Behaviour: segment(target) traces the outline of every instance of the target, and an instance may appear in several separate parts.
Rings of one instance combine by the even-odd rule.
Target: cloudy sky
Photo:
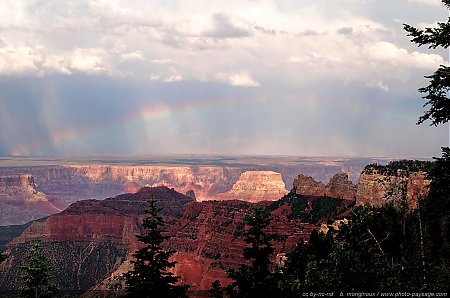
[[[437,0],[238,0],[217,1],[195,0],[130,0],[126,1],[94,0],[5,0],[0,2],[0,155],[139,155],[167,153],[251,154],[428,157],[439,154],[441,147],[449,143],[449,126],[435,127],[415,124],[423,109],[418,88],[427,84],[423,76],[431,73],[441,64],[448,64],[448,52],[414,46],[401,28],[404,22],[419,27],[434,26],[437,21],[446,21],[449,11]]]

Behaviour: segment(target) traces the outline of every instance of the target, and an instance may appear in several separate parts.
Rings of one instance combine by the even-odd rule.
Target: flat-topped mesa
[[[138,220],[142,219],[148,206],[148,200],[154,199],[162,210],[161,215],[177,217],[181,216],[182,209],[185,205],[194,201],[193,199],[166,187],[145,187],[133,194],[124,194],[103,200],[83,200],[74,203],[62,212],[49,217],[43,222],[35,222],[19,237],[13,240],[13,243],[23,243],[44,237],[45,241],[65,241],[70,240],[77,241],[90,237],[99,241],[105,241],[108,239],[116,239],[123,244],[134,243],[137,230]]]
[[[225,193],[218,194],[214,199],[221,200],[226,200],[235,199],[254,203],[264,201],[274,201],[279,199],[287,193],[281,174],[273,171],[246,171],[240,175],[239,180],[233,185],[232,189]]]
[[[426,179],[426,174],[425,170],[428,162],[414,161],[396,161],[384,166],[375,164],[367,166],[361,174],[357,185],[356,200],[356,205],[368,205],[376,207],[380,207],[386,204],[390,204],[397,208],[407,211],[417,209],[418,200],[427,197],[428,191],[428,186],[432,180]]]
[[[341,198],[347,200],[354,200],[355,198],[356,187],[349,179],[348,175],[345,173],[338,173],[332,177],[327,185],[319,181],[317,181],[312,177],[301,174],[294,180],[293,185],[298,195],[311,196],[326,196],[336,198]]]
[[[44,221],[35,222],[9,244],[10,255],[17,255],[25,243],[37,239],[42,240],[45,250],[51,252],[51,256],[65,256],[53,259],[53,264],[59,274],[57,278],[63,287],[70,290],[85,290],[113,275],[119,278],[127,270],[134,251],[142,245],[136,240],[136,235],[141,233],[140,224],[145,216],[146,200],[153,197],[161,208],[166,223],[164,232],[169,238],[162,244],[165,248],[177,250],[173,260],[178,262],[174,269],[176,274],[181,276],[184,283],[191,284],[192,289],[208,290],[213,280],[219,279],[225,286],[228,282],[224,268],[235,268],[243,261],[242,250],[245,246],[242,234],[245,226],[244,219],[252,208],[252,203],[233,200],[196,202],[191,198],[166,187],[142,188],[135,194],[126,194],[103,200],[87,200],[74,203],[63,212],[49,217]],[[315,226],[281,217],[275,217],[268,230],[280,236],[273,242],[277,253],[292,249],[300,238],[305,239]],[[20,277],[14,269],[20,258],[11,258],[9,262],[5,262],[5,276],[16,280]],[[9,288],[15,284],[0,278],[0,287],[4,286]],[[79,268],[87,268],[80,271]]]
[[[35,189],[36,189],[36,184],[35,184],[33,176],[30,174],[14,174],[12,175],[1,175],[0,178],[0,190],[5,190],[6,188],[15,187],[25,188],[29,187]]]
[[[62,204],[53,205],[45,194],[39,191],[32,175],[28,174],[14,174],[10,175],[0,175],[0,225],[16,225],[23,224],[30,221],[56,213],[61,211]]]

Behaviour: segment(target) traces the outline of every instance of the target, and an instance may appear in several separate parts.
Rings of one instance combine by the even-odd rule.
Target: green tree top
[[[420,88],[419,92],[424,93],[423,98],[427,100],[424,106],[430,106],[430,109],[423,114],[418,120],[418,124],[420,124],[427,120],[430,120],[432,125],[444,124],[450,120],[450,101],[449,97],[450,85],[450,68],[441,64],[434,74],[425,77],[430,80],[430,84],[426,87]],[[424,45],[428,45],[429,48],[435,49],[439,47],[446,49],[450,46],[450,17],[446,23],[438,23],[438,27],[434,28],[426,28],[423,30],[416,28],[407,24],[404,24],[404,28],[409,34],[407,35],[412,37],[412,41],[420,46]],[[445,6],[450,10],[450,0],[442,0]]]
[[[223,298],[224,292],[224,291],[219,280],[215,280],[211,285],[208,295],[209,298]]]
[[[164,221],[159,214],[161,209],[156,207],[156,202],[152,199],[146,212],[149,216],[144,219],[142,226],[145,232],[141,235],[137,235],[137,239],[147,245],[137,250],[134,254],[135,260],[132,261],[134,268],[125,274],[127,297],[186,297],[187,286],[177,286],[176,283],[180,278],[167,270],[175,266],[176,262],[170,262],[169,258],[176,252],[171,250],[164,250],[161,246],[162,242],[168,237],[162,235],[162,229],[164,225]]]
[[[24,265],[20,267],[22,271],[20,293],[21,297],[55,297],[57,293],[57,288],[51,284],[51,279],[50,274],[51,268],[48,259],[42,252],[42,243],[39,241],[35,241],[30,244],[28,253],[26,256],[26,261]]]
[[[227,288],[228,294],[232,297],[277,297],[279,293],[277,286],[277,276],[270,271],[271,262],[270,258],[274,251],[271,241],[272,237],[264,231],[269,226],[271,218],[268,212],[260,208],[254,208],[252,214],[245,216],[245,221],[249,228],[245,232],[245,242],[250,245],[244,248],[243,253],[244,259],[250,261],[251,265],[243,264],[236,270],[232,269],[228,270],[228,276],[234,280]]]

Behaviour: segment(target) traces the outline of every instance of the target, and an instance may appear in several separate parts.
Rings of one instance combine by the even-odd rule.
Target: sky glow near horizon
[[[280,1],[272,0],[226,1],[99,1],[39,1],[0,1],[0,155],[137,155],[173,153],[271,155],[428,157],[440,155],[440,147],[449,145],[449,125],[437,127],[415,124],[422,111],[423,100],[417,90],[428,83],[422,76],[431,74],[441,64],[448,64],[448,52],[413,45],[402,28],[403,22],[422,28],[447,20],[448,10],[437,0],[366,0]]]

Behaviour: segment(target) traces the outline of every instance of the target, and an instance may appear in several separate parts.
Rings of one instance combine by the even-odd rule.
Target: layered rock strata
[[[19,277],[15,269],[23,260],[27,242],[38,239],[44,242],[44,251],[51,261],[55,271],[55,277],[61,288],[77,291],[82,291],[97,285],[96,289],[109,290],[123,284],[122,274],[129,269],[133,252],[142,245],[135,238],[141,231],[141,222],[145,216],[146,200],[153,197],[157,200],[157,205],[163,208],[162,214],[166,223],[165,234],[170,238],[163,243],[165,248],[178,250],[173,259],[178,262],[173,272],[181,276],[182,282],[190,285],[192,289],[208,290],[211,282],[219,278],[224,285],[230,281],[226,278],[226,269],[235,268],[243,261],[242,252],[245,245],[243,240],[244,218],[250,211],[252,207],[251,203],[240,201],[217,201],[195,202],[191,198],[164,187],[142,188],[135,194],[127,194],[104,200],[85,200],[73,204],[63,212],[51,216],[42,222],[35,222],[9,244],[7,253],[13,257],[0,265],[0,285],[5,290],[16,284]],[[315,225],[290,219],[289,213],[290,208],[286,205],[273,211],[273,220],[267,232],[278,235],[274,242],[277,254],[291,250],[300,239],[306,240]],[[260,205],[264,208],[268,203],[264,202]]]
[[[6,175],[0,176],[0,226],[13,225],[18,225],[59,212],[67,206],[56,198],[49,198],[37,188],[32,175],[28,174],[18,174],[14,175]]]
[[[341,198],[347,200],[354,200],[355,198],[356,187],[349,179],[347,173],[339,173],[334,175],[326,185],[319,181],[317,181],[312,177],[301,174],[294,180],[293,185],[298,195],[313,196],[326,196],[336,198]]]
[[[380,174],[377,170],[372,170],[361,173],[357,187],[356,196],[356,205],[365,205],[367,204],[376,207],[380,207],[386,204],[390,204],[398,208],[405,210],[412,210],[416,208],[419,200],[427,197],[428,191],[428,186],[431,181],[426,178],[426,172],[409,172],[402,170],[398,170],[395,175]]]
[[[254,203],[264,201],[274,201],[279,199],[284,196],[287,192],[285,185],[280,174],[272,171],[246,171],[240,175],[239,179],[233,186],[231,190],[225,193],[216,195],[216,198],[220,200],[235,199]]]

